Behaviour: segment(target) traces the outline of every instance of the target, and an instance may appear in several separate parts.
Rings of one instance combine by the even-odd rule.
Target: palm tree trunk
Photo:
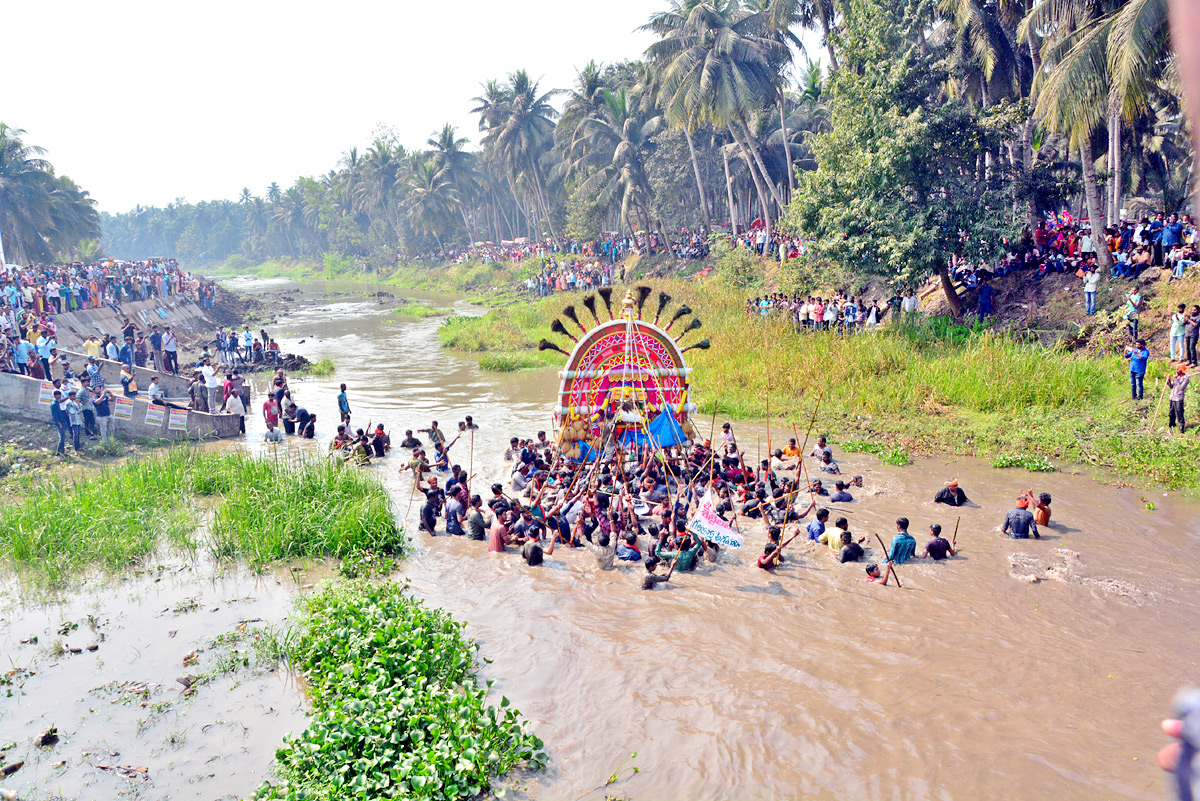
[[[769,234],[771,230],[771,201],[762,178],[755,169],[754,163],[743,146],[742,151],[743,159],[752,178],[761,208],[760,212],[764,226]],[[754,219],[752,213],[750,219],[751,225]]]
[[[728,206],[730,218],[731,230],[732,236],[737,234],[736,216],[734,194],[729,167],[728,149],[721,148],[723,158],[724,172],[726,182]]]
[[[1122,125],[1119,109],[1114,108],[1110,113],[1108,122],[1110,143],[1109,176],[1110,201],[1108,219],[1114,221],[1119,220],[1122,197],[1122,158],[1121,147]]]
[[[785,101],[781,94],[779,106],[785,156],[788,184],[788,193],[789,199],[794,193],[795,186],[794,179],[794,173],[790,147],[789,136],[786,122],[785,105]]]
[[[830,72],[838,71],[838,63],[832,40],[833,17],[836,12],[832,2],[819,2],[815,3],[830,64]]]
[[[708,202],[704,188],[693,139],[690,132],[686,126],[684,128],[685,137],[688,145],[699,197],[702,214],[706,232],[711,232],[711,217]]]
[[[539,198],[543,206],[543,211],[550,234],[555,244],[559,244],[563,241],[558,235],[551,217],[548,199],[548,194],[545,189],[545,185],[541,173],[540,167],[535,160],[531,159],[533,162],[534,173],[538,190]]]
[[[785,208],[782,199],[775,190],[773,182],[771,182],[768,171],[759,152],[758,148],[744,119],[740,117],[738,121],[746,138],[746,143],[738,142],[743,150],[748,152],[761,173],[762,179],[780,209]],[[735,128],[730,125],[731,133]]]
[[[1094,246],[1098,259],[1098,265],[1104,273],[1110,272],[1112,265],[1111,255],[1104,243],[1105,219],[1100,199],[1095,168],[1095,162],[1090,134],[1086,134],[1080,137],[1080,153],[1085,193]]]

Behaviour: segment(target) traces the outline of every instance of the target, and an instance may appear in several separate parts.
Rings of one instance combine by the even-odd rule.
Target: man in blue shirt
[[[825,531],[825,523],[829,516],[829,510],[826,508],[820,508],[816,514],[816,519],[807,526],[808,539],[816,542]]]
[[[1171,214],[1168,223],[1163,227],[1162,234],[1162,249],[1166,251],[1181,244],[1184,226],[1178,219],[1178,214]]]
[[[889,560],[895,564],[902,565],[915,555],[916,541],[907,531],[909,524],[908,518],[901,517],[896,521],[897,531],[891,542],[889,552]]]
[[[339,411],[341,422],[349,426],[351,412],[347,395],[347,384],[340,384],[340,391],[337,397]]]
[[[1144,339],[1137,339],[1135,346],[1126,349],[1125,354],[1130,362],[1131,395],[1133,400],[1143,400],[1144,378],[1147,368],[1149,353]]]
[[[1149,231],[1152,245],[1153,261],[1154,266],[1163,266],[1163,230],[1165,225],[1161,211],[1149,225]]]
[[[149,343],[152,351],[154,362],[154,369],[160,371],[165,371],[165,366],[163,360],[163,337],[157,325],[153,325],[151,334],[149,338]]]
[[[992,311],[992,304],[994,291],[987,278],[981,280],[978,289],[978,311],[981,322]]]
[[[1034,538],[1041,539],[1037,527],[1036,522],[1031,512],[1028,511],[1029,499],[1023,495],[1017,498],[1017,507],[1007,512],[1002,532],[1012,539],[1027,539],[1032,534]]]
[[[118,360],[128,366],[132,369],[134,362],[134,350],[132,337],[127,336],[125,339],[125,344],[119,349]]]
[[[20,339],[16,347],[16,355],[17,367],[20,373],[24,375],[29,375],[28,359],[35,348],[25,339]]]
[[[59,439],[56,451],[56,456],[65,456],[65,446],[70,428],[68,411],[63,407],[64,399],[61,391],[55,390],[53,394],[53,400],[51,405],[52,419],[59,435]]]

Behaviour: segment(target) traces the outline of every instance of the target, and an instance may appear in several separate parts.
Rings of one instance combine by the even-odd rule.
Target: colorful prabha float
[[[539,350],[556,350],[567,356],[566,366],[560,373],[560,387],[554,411],[558,444],[565,457],[578,461],[597,459],[601,454],[643,446],[658,448],[690,446],[697,435],[690,417],[697,407],[689,400],[691,371],[683,357],[688,350],[709,348],[708,339],[681,348],[683,338],[703,325],[695,317],[673,338],[670,332],[676,323],[693,312],[682,304],[663,327],[658,324],[672,297],[659,291],[657,310],[652,321],[643,318],[643,308],[653,289],[641,285],[625,294],[618,315],[612,309],[612,289],[607,287],[597,290],[609,319],[602,320],[596,305],[596,295],[587,295],[582,302],[596,322],[590,329],[580,321],[574,305],[563,308],[563,316],[580,329],[578,338],[559,318],[552,323],[551,331],[574,342],[570,352],[547,339],[539,342]]]

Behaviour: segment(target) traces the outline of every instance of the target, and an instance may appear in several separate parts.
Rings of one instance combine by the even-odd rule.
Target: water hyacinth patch
[[[1039,454],[1002,454],[992,462],[992,467],[999,468],[1021,467],[1032,472],[1055,472],[1058,468],[1045,457]]]
[[[342,801],[346,799],[461,799],[491,791],[491,781],[521,764],[540,770],[547,763],[541,740],[527,732],[518,712],[503,698],[498,706],[487,703],[487,688],[479,686],[475,677],[475,643],[462,634],[463,625],[442,611],[429,609],[394,583],[375,584],[365,581],[338,581],[301,600],[302,634],[292,640],[287,658],[304,677],[313,706],[312,721],[303,733],[287,738],[277,753],[276,771],[281,781],[261,785],[255,798],[294,801]]]

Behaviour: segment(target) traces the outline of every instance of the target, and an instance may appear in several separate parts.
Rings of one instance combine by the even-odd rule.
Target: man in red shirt
[[[271,394],[263,404],[262,411],[264,419],[270,426],[277,427],[279,422],[280,410],[277,402],[274,396]]]

